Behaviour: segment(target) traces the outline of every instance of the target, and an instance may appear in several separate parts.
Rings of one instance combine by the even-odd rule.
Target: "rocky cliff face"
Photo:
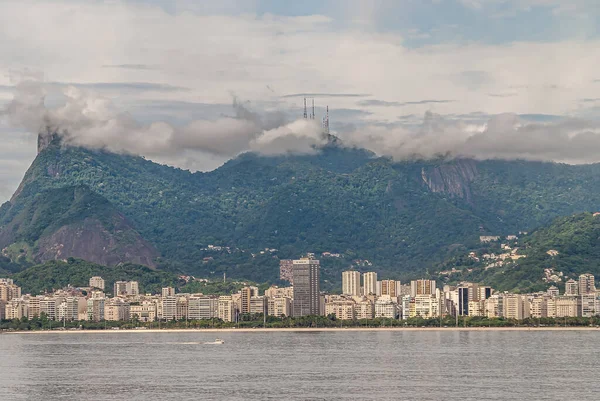
[[[454,197],[462,198],[471,204],[472,196],[470,185],[477,175],[477,170],[476,163],[471,160],[458,160],[452,162],[429,168],[423,167],[421,171],[421,178],[431,191],[437,193],[444,193]]]
[[[155,267],[155,260],[159,255],[155,249],[129,226],[123,216],[118,215],[114,217],[119,220],[118,224],[111,233],[100,221],[89,217],[80,223],[62,226],[50,235],[42,237],[38,242],[34,256],[36,261],[41,262],[52,260],[61,260],[73,257],[108,266],[112,266],[122,262],[128,262]]]

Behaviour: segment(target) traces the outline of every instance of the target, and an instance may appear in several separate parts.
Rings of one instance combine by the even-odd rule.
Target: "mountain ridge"
[[[12,200],[29,199],[44,190],[83,185],[103,197],[131,222],[131,226],[161,254],[160,263],[174,269],[197,275],[214,276],[232,271],[239,277],[259,281],[276,280],[278,259],[296,257],[307,252],[331,252],[344,254],[346,259],[369,259],[378,270],[395,277],[410,277],[440,265],[449,256],[476,243],[480,234],[506,234],[529,230],[548,223],[557,217],[577,212],[596,210],[600,204],[600,165],[573,166],[540,162],[457,159],[394,161],[362,149],[347,148],[331,144],[310,155],[263,156],[251,153],[242,154],[214,171],[197,173],[157,164],[138,156],[114,154],[106,151],[63,146],[57,139],[44,144]],[[248,252],[217,257],[205,249],[209,244],[238,248]],[[265,248],[278,249],[277,254],[258,263],[251,255]],[[0,219],[8,208],[5,203],[0,209]]]

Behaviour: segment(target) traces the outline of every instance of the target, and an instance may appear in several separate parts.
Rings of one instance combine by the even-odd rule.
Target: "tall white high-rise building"
[[[377,294],[377,273],[375,272],[368,272],[363,274],[363,295],[368,295],[373,294],[373,295]]]
[[[342,293],[346,295],[360,296],[360,272],[356,271],[344,271],[342,274]]]

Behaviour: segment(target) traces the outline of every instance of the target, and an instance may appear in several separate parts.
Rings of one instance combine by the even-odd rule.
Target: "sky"
[[[209,171],[248,149],[266,154],[309,153],[322,140],[320,123],[329,105],[331,131],[349,146],[361,146],[397,159],[448,154],[461,157],[543,160],[571,163],[600,162],[600,22],[600,2],[594,0],[307,0],[299,2],[272,0],[219,1],[165,0],[53,1],[3,0],[0,4],[0,202],[9,198],[35,156],[37,133],[49,125],[64,135],[66,143],[146,156],[155,161],[192,170]],[[303,97],[314,98],[316,120],[302,120]]]

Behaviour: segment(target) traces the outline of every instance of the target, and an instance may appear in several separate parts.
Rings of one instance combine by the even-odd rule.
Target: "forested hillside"
[[[157,164],[139,157],[62,146],[54,142],[40,153],[27,173],[12,202],[0,208],[0,237],[15,219],[11,210],[29,202],[40,192],[50,189],[83,185],[104,198],[130,222],[132,227],[161,254],[157,265],[202,276],[217,276],[226,271],[232,277],[246,278],[260,282],[277,278],[278,259],[296,257],[306,252],[330,252],[342,254],[345,263],[332,263],[331,280],[340,280],[336,273],[356,259],[368,260],[373,264],[371,268],[402,279],[434,270],[443,260],[476,244],[481,234],[507,234],[539,227],[557,217],[583,211],[593,211],[600,207],[600,165],[577,166],[523,161],[419,160],[396,162],[359,149],[351,149],[331,144],[313,155],[269,157],[246,153],[210,173],[194,173]],[[206,249],[208,245],[226,246],[235,251],[216,254]],[[277,251],[257,257],[265,248]]]

